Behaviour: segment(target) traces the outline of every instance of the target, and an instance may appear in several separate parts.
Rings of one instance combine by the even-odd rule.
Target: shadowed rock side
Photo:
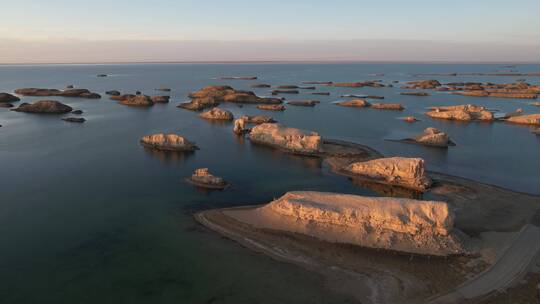
[[[210,120],[219,120],[232,121],[234,118],[233,114],[229,111],[224,109],[221,109],[216,107],[199,115],[202,118]]]
[[[9,103],[13,102],[20,101],[20,98],[17,97],[8,93],[0,93],[0,103]]]
[[[189,96],[192,100],[187,103],[180,104],[179,107],[191,110],[201,110],[207,108],[216,106],[223,102],[254,104],[281,104],[283,100],[276,98],[271,98],[259,97],[251,91],[244,91],[236,90],[229,86],[207,86],[199,91],[191,93]]]
[[[30,88],[22,88],[15,90],[15,93],[20,95],[27,96],[32,96],[49,97],[53,96],[70,97],[75,97],[93,99],[98,99],[102,97],[99,94],[91,92],[86,89],[68,89],[63,91],[55,89]]]
[[[464,253],[465,251],[460,241],[454,232],[454,215],[446,203],[435,201],[422,201],[402,198],[368,197],[335,193],[313,192],[289,192],[280,198],[262,207],[251,209],[234,209],[224,210],[225,214],[239,221],[255,227],[304,234],[329,242],[351,244],[368,247],[426,255],[446,256]]]
[[[229,184],[221,178],[215,176],[210,173],[208,168],[200,168],[195,170],[191,177],[186,179],[190,183],[196,186],[211,189],[222,189],[226,188]]]
[[[28,103],[24,103],[20,104],[18,108],[11,110],[18,112],[34,113],[53,114],[59,114],[68,113],[74,110],[69,106],[54,100],[42,100],[36,102],[32,104]]]
[[[425,169],[425,165],[423,159],[417,158],[391,157],[393,158],[382,158],[368,161],[356,162],[352,163],[344,169],[346,172],[368,180],[385,184],[398,186],[423,192],[430,187],[432,182],[428,177]]]
[[[321,152],[322,144],[321,136],[315,132],[306,131],[293,128],[289,128],[278,124],[270,123],[266,123],[255,127],[251,131],[249,137],[250,140],[255,143],[272,146],[278,148],[291,152],[301,154],[317,154]]]
[[[433,118],[450,120],[465,121],[493,121],[494,117],[493,113],[489,111],[484,107],[468,104],[466,105],[451,106],[433,107],[430,109],[433,110],[426,113],[424,113],[428,116]]]
[[[198,150],[198,147],[192,142],[181,136],[174,134],[155,134],[142,137],[140,141],[141,144],[146,147],[156,149],[156,150],[171,151],[186,152]]]
[[[536,125],[540,126],[540,114],[530,114],[526,115],[518,115],[509,117],[504,120],[507,122],[518,124],[532,125]]]

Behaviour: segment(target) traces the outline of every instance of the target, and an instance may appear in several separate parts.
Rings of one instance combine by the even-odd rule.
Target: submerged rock
[[[321,152],[322,148],[322,141],[321,136],[317,133],[293,128],[289,128],[275,123],[266,123],[257,126],[252,129],[249,137],[252,142],[271,146],[283,149],[290,152],[302,154],[317,154]]]
[[[540,125],[540,114],[529,114],[527,115],[518,115],[510,117],[505,119],[505,121],[518,124],[535,125]]]
[[[444,133],[437,129],[432,127],[430,127],[425,129],[423,133],[411,139],[415,142],[423,145],[439,147],[446,147],[455,145],[449,138],[448,134]]]
[[[199,116],[202,118],[212,120],[223,120],[230,121],[234,119],[232,112],[228,111],[229,110],[221,109],[216,107],[206,112],[200,114]]]
[[[91,92],[86,89],[67,89],[63,91],[55,89],[28,88],[15,89],[15,93],[20,95],[27,96],[32,96],[49,97],[53,96],[70,97],[75,97],[93,99],[98,99],[102,97],[99,94]]]
[[[198,150],[198,147],[193,143],[181,136],[174,134],[156,134],[152,135],[144,136],[140,141],[142,145],[151,148],[158,150],[169,151],[176,151],[180,152],[187,151],[193,151]]]
[[[383,158],[361,162],[356,162],[349,165],[345,170],[354,174],[373,181],[385,184],[399,186],[419,191],[426,191],[431,185],[431,181],[428,177],[425,169],[424,160],[419,158],[391,157],[393,158]]]
[[[284,111],[286,109],[285,106],[281,105],[260,105],[256,107],[261,110],[279,111]]]
[[[459,233],[454,228],[454,214],[447,203],[439,201],[425,201],[402,198],[380,197],[369,197],[336,193],[304,191],[290,192],[262,207],[245,210],[229,210],[224,213],[241,222],[260,228],[307,235],[327,242],[351,244],[359,246],[426,255],[446,256],[465,253],[465,249],[458,237]]]
[[[228,183],[221,178],[215,176],[210,173],[208,168],[200,168],[195,170],[191,177],[186,180],[191,183],[197,186],[205,188],[214,189],[223,189],[227,187]]]
[[[8,93],[0,93],[0,103],[8,103],[20,101],[20,98],[15,96]]]
[[[290,101],[286,103],[289,105],[296,106],[313,107],[321,102],[314,100],[299,100],[297,101]]]
[[[81,110],[75,110],[70,113],[73,114],[79,115],[83,114],[83,111]]]
[[[113,96],[119,96],[122,94],[118,91],[116,90],[112,90],[110,91],[106,91],[105,94]]]
[[[99,74],[95,76],[99,78],[105,77],[108,77],[108,75],[106,74]]]
[[[66,117],[68,118],[63,118],[61,119],[67,122],[79,123],[83,123],[87,120],[85,118],[77,117]]]
[[[368,107],[372,105],[364,99],[353,99],[353,100],[337,102],[336,104],[341,106],[350,107],[359,107],[363,108],[364,107]]]
[[[64,104],[57,101],[51,100],[42,100],[36,102],[32,104],[28,103],[23,103],[17,108],[12,111],[31,113],[57,114],[70,113],[73,109],[69,106]]]

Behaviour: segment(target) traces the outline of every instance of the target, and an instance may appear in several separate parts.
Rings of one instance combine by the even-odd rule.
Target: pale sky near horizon
[[[525,0],[507,1],[499,0],[453,1],[421,0],[399,1],[312,0],[266,1],[230,0],[226,1],[208,0],[157,0],[153,1],[135,0],[95,0],[91,1],[73,0],[26,0],[22,1],[0,0],[3,13],[0,22],[0,63],[27,62],[70,62],[244,60],[323,60],[328,59],[351,60],[445,60],[486,61],[495,60],[540,61],[540,20],[537,16],[540,6],[540,0]],[[451,47],[455,54],[444,51]],[[406,54],[401,55],[398,51],[401,47]]]

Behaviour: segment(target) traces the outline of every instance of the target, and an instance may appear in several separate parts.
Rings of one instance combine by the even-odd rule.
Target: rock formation
[[[201,104],[202,105],[211,103],[215,106],[222,102],[224,102],[254,104],[281,104],[283,100],[275,98],[269,98],[259,97],[250,91],[244,91],[236,90],[229,86],[207,86],[199,91],[190,94],[189,97],[193,99],[192,102]],[[198,99],[201,99],[205,102],[195,101]]]
[[[404,108],[401,104],[395,103],[373,103],[370,107],[374,109],[391,110],[396,110],[400,111],[404,110]]]
[[[1,103],[0,104],[0,108],[12,108],[13,106],[13,104],[5,102]]]
[[[286,94],[299,94],[299,91],[297,90],[274,90],[270,93],[273,95]]]
[[[505,121],[518,124],[535,125],[539,125],[540,127],[540,114],[529,114],[527,115],[520,115],[512,116],[508,118],[505,119]]]
[[[328,92],[313,92],[309,94],[316,95],[321,95],[328,96],[331,94]]]
[[[75,110],[70,113],[72,114],[79,115],[83,114],[83,111],[81,110]]]
[[[296,106],[313,107],[319,103],[321,102],[314,100],[298,100],[296,101],[290,101],[286,103],[289,105]]]
[[[15,89],[15,93],[20,95],[27,96],[52,97],[51,96],[71,97],[75,97],[93,99],[98,99],[102,97],[99,94],[93,93],[86,89],[68,89],[63,91],[55,89],[28,88]]]
[[[148,96],[144,95],[138,95],[132,96],[122,95],[127,97],[119,101],[120,104],[131,106],[146,107],[155,105],[154,104],[154,102],[152,98]]]
[[[341,106],[350,107],[359,107],[363,108],[364,107],[368,107],[372,105],[364,99],[353,99],[353,100],[337,102],[336,104]]]
[[[291,128],[286,127],[275,123],[267,123],[256,126],[252,129],[249,137],[252,142],[276,147],[290,152],[302,154],[317,154],[321,152],[322,146],[322,141],[321,137],[318,133]]]
[[[170,96],[152,96],[151,99],[153,103],[168,103],[170,99]]]
[[[175,134],[156,134],[152,135],[144,136],[140,141],[142,145],[146,147],[151,148],[158,150],[169,151],[176,151],[181,152],[190,151],[194,151],[198,149],[196,145],[183,137]]]
[[[415,117],[411,116],[406,116],[408,117],[403,117],[402,120],[406,122],[412,123],[418,121]]]
[[[272,117],[263,115],[248,116],[246,115],[247,116],[242,116],[246,123],[255,124],[274,123],[276,122]]]
[[[434,89],[442,85],[441,84],[439,81],[435,80],[421,80],[423,81],[418,81],[408,82],[406,87],[404,88],[411,89]]]
[[[255,76],[225,76],[220,78],[223,80],[256,80],[259,78]]]
[[[422,97],[429,96],[431,95],[425,92],[401,92],[400,95],[415,96]]]
[[[272,86],[268,84],[255,84],[250,86],[252,88],[269,88]]]
[[[199,111],[208,108],[217,106],[220,104],[213,98],[209,97],[206,97],[202,98],[197,98],[193,99],[189,102],[179,104],[177,107],[186,109],[194,111]]]
[[[450,120],[465,121],[494,121],[494,116],[492,112],[488,111],[483,107],[470,104],[466,105],[435,107],[430,108],[433,110],[426,113],[424,113],[428,116],[433,118]]]
[[[31,113],[57,114],[69,113],[73,110],[71,107],[57,101],[51,100],[42,100],[36,102],[32,104],[28,103],[24,103],[20,104],[18,108],[12,110],[12,111]]]
[[[250,131],[246,128],[247,121],[246,123],[245,117],[240,117],[242,118],[237,119],[234,121],[234,125],[233,132],[236,134],[241,135],[246,133]]]
[[[233,115],[230,111],[222,109],[216,107],[214,108],[199,115],[199,116],[205,119],[214,120],[222,120],[231,121],[234,119]]]
[[[256,107],[261,110],[279,111],[284,111],[286,109],[285,106],[281,105],[260,105]]]
[[[208,168],[200,168],[196,169],[190,178],[188,178],[188,182],[200,187],[211,189],[223,189],[227,187],[228,183],[221,178],[215,176],[210,173]]]
[[[112,90],[110,91],[106,91],[105,94],[113,96],[119,96],[122,94],[118,91],[116,90]]]
[[[379,81],[365,81],[363,82],[356,82],[336,83],[331,84],[336,87],[352,87],[356,88],[367,87],[381,88],[386,86]]]
[[[296,85],[281,85],[276,88],[278,89],[283,89],[285,90],[296,89],[300,88]]]
[[[446,133],[442,132],[435,128],[430,127],[425,129],[423,133],[411,139],[415,142],[423,145],[439,147],[446,147],[450,146],[455,145],[450,139]]]
[[[0,103],[8,103],[20,101],[20,98],[17,97],[8,93],[0,93]]]
[[[67,122],[79,123],[83,123],[87,120],[85,118],[77,117],[66,117],[68,118],[63,118],[61,119]]]
[[[282,231],[307,235],[327,242],[351,244],[366,247],[426,255],[444,256],[462,254],[465,250],[454,229],[454,214],[447,203],[439,201],[424,201],[404,198],[372,197],[333,193],[302,191],[290,192],[262,207],[249,210],[229,210],[224,213],[237,220],[258,228]]]
[[[428,177],[425,169],[424,160],[419,158],[391,157],[393,158],[383,158],[361,162],[356,162],[349,165],[345,170],[351,173],[373,181],[385,184],[398,186],[424,192],[431,186],[431,181]]]

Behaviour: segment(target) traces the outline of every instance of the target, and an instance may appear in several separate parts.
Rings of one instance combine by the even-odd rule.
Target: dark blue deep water
[[[252,83],[298,84],[302,81],[357,81],[381,79],[387,82],[417,80],[416,73],[491,72],[503,69],[500,65],[367,64],[142,64],[123,65],[0,66],[0,92],[10,92],[19,87],[63,88],[70,84],[100,93],[114,89],[129,93],[139,90],[149,95],[161,94],[153,89],[164,86],[172,88],[171,103],[142,109],[123,106],[105,97],[100,100],[54,98],[84,112],[85,124],[70,124],[53,115],[36,115],[0,110],[0,303],[335,303],[344,300],[327,291],[318,276],[254,253],[199,226],[192,218],[193,212],[204,209],[266,202],[290,190],[317,190],[369,194],[373,192],[351,185],[347,179],[333,175],[317,161],[290,156],[252,145],[232,135],[230,124],[212,124],[197,117],[197,113],[176,108],[176,104],[187,99],[188,93],[210,84],[228,84],[246,90]],[[518,191],[540,194],[540,137],[533,135],[528,127],[499,123],[458,123],[431,120],[422,114],[428,106],[473,103],[508,113],[522,107],[527,113],[539,113],[540,108],[528,104],[528,100],[464,97],[436,91],[429,97],[400,96],[399,84],[394,88],[341,88],[321,87],[318,91],[330,91],[332,96],[294,95],[288,99],[316,99],[322,102],[316,108],[290,107],[283,113],[264,112],[285,125],[317,131],[327,138],[342,139],[368,145],[389,156],[398,155],[424,157],[429,169],[498,185]],[[141,136],[159,132],[175,132],[195,141],[202,149],[191,155],[178,156],[147,152],[137,143]],[[457,145],[446,151],[393,142],[386,140],[418,133],[430,125],[448,132]],[[342,94],[373,94],[387,97],[381,102],[399,102],[406,106],[405,112],[344,108],[330,104]],[[222,192],[202,193],[181,181],[197,167],[207,167],[232,183],[234,187]],[[442,82],[469,81],[513,82],[522,77],[434,77]],[[222,105],[236,114],[263,114],[253,106]],[[258,81],[223,81],[218,78],[227,75],[257,75]],[[423,121],[408,125],[396,118],[412,114]],[[519,72],[540,72],[540,65],[519,65]],[[528,82],[540,85],[540,77],[529,77]],[[269,89],[255,89],[259,95],[269,95]],[[24,97],[24,103],[43,98]],[[102,73],[111,75],[105,78],[94,77]],[[369,76],[381,72],[386,76]]]

